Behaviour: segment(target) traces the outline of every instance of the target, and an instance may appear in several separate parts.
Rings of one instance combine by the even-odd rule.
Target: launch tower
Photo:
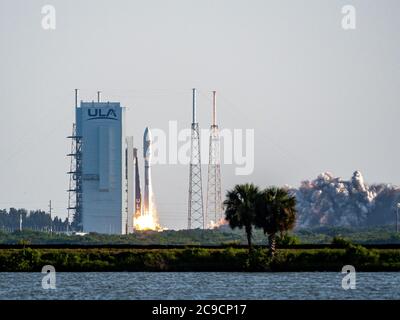
[[[202,180],[201,171],[201,161],[200,140],[199,125],[196,119],[196,89],[193,89],[193,101],[192,99],[193,109],[191,131],[191,158],[190,163],[189,186],[188,215],[188,229],[205,228],[205,222],[203,208]]]
[[[220,144],[219,129],[216,123],[216,91],[213,91],[213,109],[212,124],[210,129],[209,152],[208,177],[207,190],[206,215],[206,221],[205,223],[207,228],[211,227],[218,224],[222,218],[222,212],[221,185],[220,162]]]

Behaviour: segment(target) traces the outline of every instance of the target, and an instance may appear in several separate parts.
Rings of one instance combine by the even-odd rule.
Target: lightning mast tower
[[[76,231],[82,231],[82,208],[81,204],[82,200],[82,147],[82,137],[76,134],[76,125],[74,122],[72,131],[72,135],[68,137],[72,141],[71,146],[71,153],[67,155],[71,157],[70,167],[70,171],[68,173],[70,176],[68,194],[68,212],[67,231],[68,233],[70,225]],[[78,89],[75,89],[75,109],[79,108],[78,107]],[[71,222],[71,213],[73,217],[72,225]]]
[[[201,159],[200,140],[199,125],[196,118],[196,89],[193,89],[193,97],[192,104],[193,102],[191,133],[191,158],[190,163],[189,186],[188,215],[188,229],[193,229],[198,228],[205,229],[205,223],[203,207],[202,180],[201,171]]]
[[[207,190],[206,217],[206,227],[211,227],[212,223],[217,224],[222,218],[222,211],[221,185],[220,162],[220,142],[219,129],[216,123],[216,91],[213,91],[213,103],[212,124],[210,129],[209,152],[208,177]]]

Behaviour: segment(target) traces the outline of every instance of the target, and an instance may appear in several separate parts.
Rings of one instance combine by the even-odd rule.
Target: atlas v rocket
[[[152,212],[152,195],[151,172],[151,159],[152,147],[151,149],[152,141],[151,133],[149,129],[150,128],[146,128],[144,133],[143,140],[143,154],[145,165],[145,171],[144,190],[143,203],[142,200],[142,194],[140,186],[139,164],[137,150],[135,147],[134,152],[135,176],[135,211],[134,215],[135,219],[142,215],[146,215]]]
[[[152,198],[151,200],[152,193],[151,170],[152,139],[151,132],[147,126],[144,133],[143,142],[143,155],[145,163],[145,170],[144,193],[144,201],[143,214],[147,214],[152,212]]]

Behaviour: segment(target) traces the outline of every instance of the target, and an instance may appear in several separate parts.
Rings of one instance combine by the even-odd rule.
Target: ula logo
[[[104,119],[117,120],[117,116],[115,111],[114,109],[110,109],[106,110],[99,108],[89,108],[88,111],[89,120],[100,119]]]

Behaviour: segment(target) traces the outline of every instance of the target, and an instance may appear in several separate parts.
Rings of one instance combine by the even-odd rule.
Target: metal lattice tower
[[[69,182],[68,197],[68,218],[67,229],[71,225],[74,230],[78,231],[82,231],[82,205],[81,207],[82,199],[82,138],[76,134],[76,124],[73,124],[72,135],[67,138],[71,139],[71,153],[67,155],[71,157],[70,166],[70,170],[68,173],[70,176]],[[75,106],[77,109],[77,97],[78,91],[76,88],[75,93]],[[73,219],[72,224],[70,220],[71,214],[72,212]]]
[[[193,116],[191,128],[191,157],[190,164],[189,187],[188,216],[188,229],[193,229],[198,228],[205,229],[205,223],[203,207],[202,180],[201,169],[201,151],[199,127],[196,118],[196,89],[193,89]]]
[[[221,221],[223,212],[222,204],[221,191],[221,184],[220,161],[220,142],[219,129],[216,123],[216,91],[213,91],[213,111],[212,124],[210,129],[209,152],[208,177],[207,190],[206,215],[206,227],[208,228],[212,227],[212,221],[214,225]]]
[[[72,156],[73,152],[74,154],[75,146],[75,140],[73,139],[72,138],[75,134],[75,124],[73,124],[72,134],[69,138],[71,137],[72,140],[71,145],[70,167],[70,171],[68,172],[69,176],[69,187],[67,191],[68,193],[68,206],[67,211],[68,209],[67,224],[67,233],[69,230],[69,228],[71,220],[70,221],[71,214],[73,215],[75,209],[75,205],[76,199],[74,192],[75,188],[75,181],[73,177],[73,173],[75,172],[75,163],[74,159]]]

